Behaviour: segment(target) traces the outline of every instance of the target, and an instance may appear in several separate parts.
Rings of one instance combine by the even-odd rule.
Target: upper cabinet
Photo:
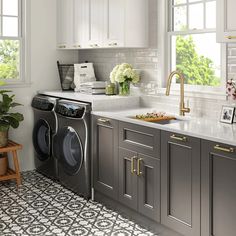
[[[217,0],[217,42],[236,42],[236,22],[235,17],[236,1],[234,0]]]
[[[84,25],[84,29],[78,29],[80,32],[80,30],[84,32],[84,37],[83,48],[95,48],[102,47],[103,41],[103,32],[104,28],[103,24],[104,6],[104,0],[86,0],[88,1],[84,2],[85,10]]]
[[[57,0],[57,48],[62,49],[70,48],[72,44],[73,34],[73,0]]]
[[[83,40],[83,29],[84,25],[85,9],[85,5],[82,3],[87,2],[84,0],[57,0],[57,48],[60,49],[72,49],[81,48]]]
[[[124,28],[125,26],[125,0],[118,0],[120,1],[114,0],[105,0],[105,4],[104,19],[104,23],[103,46],[106,47],[113,47],[117,46],[118,47],[123,47],[125,46],[124,42],[125,32]]]
[[[84,20],[86,16],[86,5],[83,3],[88,2],[85,0],[73,0],[73,14],[71,17],[73,20],[73,32],[72,36],[73,36],[72,48],[77,49],[81,48],[84,41],[84,26],[85,22]]]
[[[89,48],[98,48],[131,47],[136,48],[148,46],[148,1],[144,0],[63,0],[58,0],[57,15],[58,32],[57,35],[57,48],[62,49]]]

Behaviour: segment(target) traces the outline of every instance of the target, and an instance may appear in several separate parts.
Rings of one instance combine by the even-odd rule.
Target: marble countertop
[[[150,108],[140,108],[138,109],[125,109],[122,111],[94,111],[91,113],[98,116],[102,116],[108,118],[131,123],[145,126],[162,130],[191,136],[199,138],[213,141],[230,145],[236,146],[236,124],[230,125],[232,124],[225,124],[218,121],[200,118],[180,117],[174,114],[179,121],[175,123],[163,125],[156,123],[147,122],[139,120],[132,118],[137,114],[143,114],[147,112],[158,111],[161,110]]]
[[[92,109],[92,114],[99,116],[105,117],[135,124],[141,125],[166,131],[182,134],[226,144],[236,146],[236,124],[225,124],[218,121],[204,118],[200,118],[180,117],[174,113],[169,115],[174,115],[180,120],[174,123],[163,125],[156,123],[147,122],[139,120],[132,118],[137,114],[143,114],[149,112],[156,111],[158,112],[163,111],[157,108],[140,108],[140,96],[130,96],[126,97],[120,96],[92,95],[88,95],[75,92],[64,92],[57,90],[59,91],[40,91],[37,93],[45,95],[77,101],[81,101],[91,103]]]
[[[114,110],[112,109],[121,110],[129,108],[138,107],[139,107],[139,96],[119,96],[93,95],[85,94],[77,92],[71,91],[72,92],[57,90],[59,91],[38,91],[38,94],[46,95],[55,97],[60,98],[66,99],[83,102],[91,103],[92,109],[93,111],[102,110]]]

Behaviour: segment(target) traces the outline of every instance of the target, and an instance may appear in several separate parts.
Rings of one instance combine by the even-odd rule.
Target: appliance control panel
[[[82,118],[84,114],[85,110],[85,107],[77,104],[65,103],[61,103],[59,102],[56,107],[55,109],[56,113],[60,114],[61,115],[66,117],[77,118]]]
[[[54,102],[49,100],[49,99],[42,98],[42,97],[37,96],[33,98],[31,105],[32,107],[38,109],[38,110],[47,111],[52,111],[54,108],[55,103]]]

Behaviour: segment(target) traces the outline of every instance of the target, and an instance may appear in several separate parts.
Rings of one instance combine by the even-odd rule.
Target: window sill
[[[12,83],[14,82],[10,82],[5,85],[0,86],[0,88],[4,89],[8,89],[9,87],[9,89],[16,88],[27,88],[31,87],[32,83],[30,82],[16,82]]]
[[[206,99],[210,99],[226,101],[227,99],[227,95],[222,90],[216,91],[196,91],[185,89],[185,97],[188,98],[193,98]],[[174,96],[180,96],[180,90],[178,89],[171,89],[170,94]],[[163,95],[165,95],[166,91],[166,88],[161,88],[159,89],[158,90],[158,94]]]

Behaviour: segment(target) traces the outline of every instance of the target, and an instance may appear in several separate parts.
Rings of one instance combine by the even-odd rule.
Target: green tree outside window
[[[17,40],[0,40],[0,79],[18,79],[19,77],[19,47],[20,49],[19,41]]]
[[[186,84],[195,85],[220,86],[220,78],[216,76],[215,71],[214,64],[211,59],[197,53],[196,46],[192,37],[193,36],[177,36],[176,41],[176,69],[184,75]]]

